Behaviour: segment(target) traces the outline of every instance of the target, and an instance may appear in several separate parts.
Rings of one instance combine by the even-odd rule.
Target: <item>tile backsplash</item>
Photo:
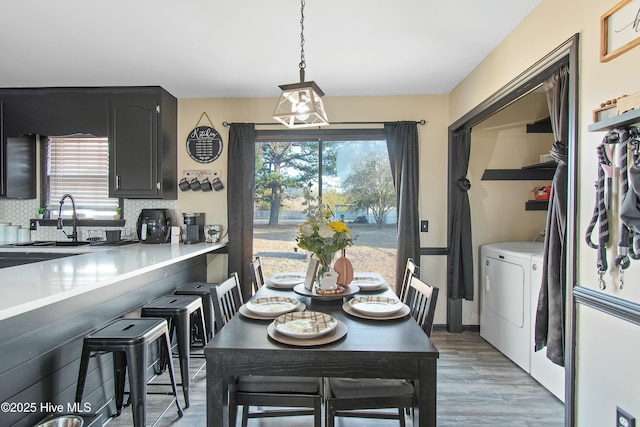
[[[104,237],[104,231],[117,229],[122,230],[122,238],[134,237],[138,216],[143,208],[162,208],[169,209],[174,224],[179,224],[177,212],[177,200],[124,199],[124,210],[125,227],[78,227],[79,239],[84,240],[90,237]],[[39,199],[0,199],[0,222],[7,222],[28,229],[30,220],[36,217],[36,213],[39,206]],[[65,237],[61,230],[49,226],[47,227],[40,227],[36,230],[30,232],[31,240],[64,240]],[[71,228],[65,226],[65,232],[71,233]]]

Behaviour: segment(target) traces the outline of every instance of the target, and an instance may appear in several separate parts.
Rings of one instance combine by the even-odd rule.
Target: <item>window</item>
[[[108,192],[109,182],[109,146],[107,138],[103,137],[79,136],[69,137],[50,137],[45,140],[45,182],[46,188],[44,192],[47,209],[57,215],[60,206],[59,202],[64,194],[71,194],[74,198],[78,218],[112,220],[119,205],[119,198],[109,198]],[[63,206],[63,217],[71,216],[72,205],[67,200]]]
[[[358,271],[379,271],[390,284],[395,282],[395,262],[387,262],[390,258],[395,260],[397,243],[397,224],[395,206],[396,198],[383,131],[376,129],[367,130],[319,131],[287,131],[283,133],[264,131],[258,131],[256,145],[254,227],[253,246],[254,254],[262,258],[265,278],[278,271],[306,271],[308,252],[296,248],[295,236],[301,223],[305,221],[303,189],[308,188],[316,196],[321,196],[324,203],[329,205],[333,212],[333,220],[340,220],[346,223],[355,239],[354,246],[347,248],[347,256]]]

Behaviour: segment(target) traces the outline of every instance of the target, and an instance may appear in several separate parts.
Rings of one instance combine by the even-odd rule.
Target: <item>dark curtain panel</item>
[[[566,272],[565,252],[567,197],[567,182],[568,92],[569,82],[568,67],[564,66],[544,83],[555,141],[550,152],[558,164],[553,178],[547,217],[544,247],[543,279],[537,307],[535,331],[535,346],[536,352],[547,345],[547,357],[556,364],[564,366]]]
[[[452,159],[452,172],[455,182],[449,184],[454,186],[452,194],[452,204],[453,210],[450,214],[451,234],[449,243],[450,253],[448,259],[449,276],[448,295],[451,300],[457,300],[462,299],[473,300],[474,296],[473,263],[470,204],[468,194],[471,184],[466,177],[468,169],[471,144],[471,128],[466,128],[455,132],[453,136]]]
[[[230,126],[229,136],[227,190],[228,228],[229,241],[228,246],[228,273],[237,272],[245,300],[250,296],[252,279],[249,263],[253,260],[253,210],[255,170],[255,141],[256,133],[254,124],[234,124]]]
[[[394,123],[385,123],[384,128],[393,179],[396,192],[397,224],[398,229],[397,238],[396,275],[395,289],[399,292],[407,260],[410,256],[419,266],[420,254],[419,223],[418,208],[419,182],[419,158],[417,122],[396,122]]]

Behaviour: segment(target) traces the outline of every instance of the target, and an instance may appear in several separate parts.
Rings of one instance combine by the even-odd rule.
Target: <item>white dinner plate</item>
[[[275,288],[286,288],[290,289],[296,285],[304,282],[305,278],[305,275],[300,273],[275,273],[272,277],[268,279],[268,284]]]
[[[352,308],[349,304],[349,302],[345,302],[342,306],[343,310],[348,314],[359,318],[377,321],[384,321],[401,319],[405,317],[410,314],[410,309],[407,305],[403,304],[403,307],[398,311],[392,314],[383,316],[371,316],[360,312]]]
[[[360,292],[370,293],[374,293],[384,291],[388,289],[389,289],[389,285],[387,283],[383,283],[383,284],[377,286],[360,288]]]
[[[343,338],[347,333],[347,325],[340,321],[337,321],[337,325],[334,331],[318,337],[307,339],[299,339],[287,336],[276,331],[273,322],[270,323],[267,328],[267,332],[270,338],[280,343],[298,347],[308,347],[319,346],[333,343]]]
[[[349,301],[349,305],[355,310],[361,313],[371,316],[387,316],[397,312],[398,311],[403,308],[404,304],[396,298],[392,298],[380,296],[365,296],[354,298]]]
[[[373,275],[356,275],[353,279],[352,283],[356,284],[363,291],[372,290],[376,290],[386,284],[385,280],[381,276]]]
[[[268,297],[264,297],[253,299],[246,303],[247,309],[255,314],[276,316],[296,310],[300,303],[297,299],[287,297],[275,296]]]
[[[263,315],[254,313],[247,309],[246,304],[244,304],[240,307],[239,312],[243,317],[256,320],[269,320],[273,321],[273,320],[280,315],[267,314]],[[303,311],[306,309],[306,305],[301,302],[300,305],[293,311]]]
[[[284,335],[295,338],[300,338],[304,339],[313,338],[332,332],[337,327],[337,320],[330,315],[319,312],[308,311],[304,312],[295,312],[283,314],[275,319],[273,323],[275,330]]]

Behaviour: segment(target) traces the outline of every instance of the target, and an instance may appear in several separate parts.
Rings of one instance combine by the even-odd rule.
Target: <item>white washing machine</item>
[[[481,245],[481,290],[480,335],[524,370],[530,374],[530,357],[532,345],[531,324],[531,271],[532,255],[543,253],[543,242],[505,242]]]
[[[531,284],[531,343],[530,366],[530,375],[564,403],[565,381],[565,372],[564,368],[551,362],[546,356],[546,347],[536,353],[534,344],[535,336],[535,323],[537,306],[539,293],[542,281],[543,259],[543,254],[537,254],[532,257]]]

